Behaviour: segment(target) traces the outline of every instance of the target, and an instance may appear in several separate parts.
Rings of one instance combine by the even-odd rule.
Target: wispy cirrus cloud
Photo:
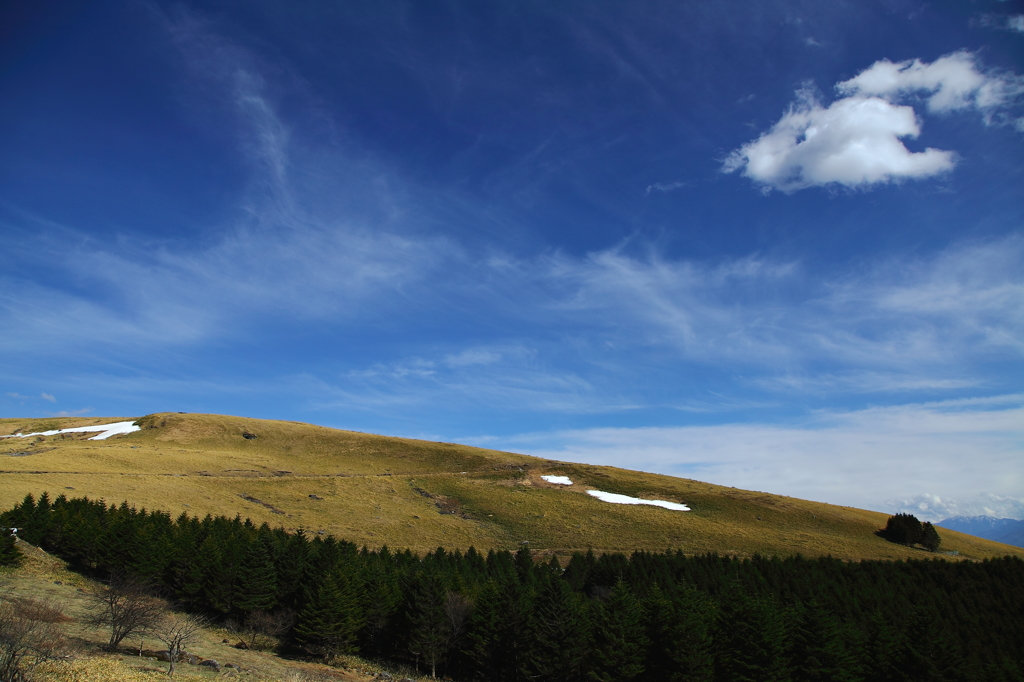
[[[383,314],[388,301],[402,303],[407,288],[418,285],[442,263],[456,259],[459,247],[443,236],[410,236],[416,221],[397,210],[386,173],[365,158],[337,146],[330,155],[293,142],[290,125],[281,120],[275,103],[252,55],[212,34],[189,15],[183,14],[165,23],[197,79],[212,86],[202,95],[225,102],[232,114],[226,126],[235,135],[250,172],[250,187],[239,200],[235,220],[211,228],[207,239],[200,242],[131,237],[99,242],[72,226],[61,226],[21,212],[0,235],[6,253],[24,263],[37,263],[56,276],[48,278],[1,276],[0,315],[22,332],[0,340],[0,346],[19,353],[47,352],[72,342],[118,349],[156,345],[189,345],[232,336],[254,318],[269,317],[281,320],[336,320],[374,310]],[[331,203],[339,187],[357,200]],[[333,192],[323,192],[322,177],[331,178]]]
[[[13,399],[20,400],[36,400],[40,399],[55,403],[57,399],[52,395],[44,392],[37,396],[28,396],[22,395],[16,392],[7,392],[6,396]]]
[[[513,390],[527,365],[546,366],[543,376],[599,372],[608,379],[635,372],[635,365],[618,361],[619,352],[670,353],[680,361],[740,372],[740,381],[770,391],[805,390],[822,394],[956,390],[991,382],[981,365],[992,358],[1019,359],[1024,349],[1024,240],[1016,236],[993,242],[955,245],[930,257],[898,258],[819,277],[801,263],[754,256],[715,263],[667,259],[654,252],[635,256],[617,248],[574,258],[561,254],[479,261],[445,241],[308,226],[282,231],[239,230],[204,250],[151,252],[131,244],[101,250],[79,240],[65,240],[71,247],[46,252],[88,286],[67,290],[12,279],[0,299],[0,315],[23,332],[0,341],[11,352],[26,354],[93,347],[97,350],[199,347],[244,336],[270,319],[283,331],[314,322],[332,328],[403,315],[405,334],[422,335],[425,347],[441,342],[428,331],[437,315],[459,326],[470,323],[462,311],[473,310],[474,328],[485,322],[487,340],[460,347],[445,339],[443,352],[387,361],[365,375],[423,377],[455,384],[480,382]],[[594,387],[575,382],[552,384],[552,391],[565,391],[565,400],[544,399],[533,404],[592,404]],[[553,369],[575,353],[575,370]],[[612,404],[636,404],[612,391]]]
[[[682,181],[674,181],[672,182],[657,182],[647,186],[645,192],[645,196],[650,195],[654,191],[666,193],[685,187],[687,183]]]
[[[982,14],[979,21],[982,26],[1019,33],[1024,33],[1024,14],[1011,15],[995,14]]]
[[[1019,356],[1024,347],[1024,276],[1024,239],[1015,236],[996,242],[954,246],[929,258],[898,258],[822,278],[812,275],[801,263],[750,257],[712,265],[694,261],[667,261],[656,255],[637,257],[616,250],[600,252],[583,259],[553,258],[541,275],[559,294],[550,305],[564,314],[605,322],[604,328],[621,343],[669,345],[689,359],[746,363],[830,361],[850,369],[920,367],[963,360],[983,349]]]
[[[93,408],[80,408],[82,409],[66,411],[63,410],[55,413],[51,413],[50,416],[57,417],[72,417],[83,416],[93,411]]]
[[[867,371],[852,371],[843,373],[814,373],[775,375],[750,379],[751,384],[773,392],[786,392],[805,395],[824,395],[837,392],[852,393],[896,393],[958,391],[983,386],[984,382],[978,379],[947,378],[939,376],[922,376],[918,375]]]
[[[557,254],[526,260],[507,258],[493,262],[465,284],[469,290],[446,289],[453,297],[477,297],[471,309],[489,311],[476,321],[515,330],[516,344],[496,335],[489,345],[470,345],[432,352],[376,364],[324,382],[326,393],[340,391],[349,405],[404,403],[462,404],[520,410],[595,413],[653,407],[686,411],[723,412],[754,407],[726,396],[643,390],[645,357],[658,357],[659,372],[667,356],[684,377],[686,367],[728,368],[733,374],[730,385],[756,388],[766,395],[942,395],[976,389],[991,391],[1007,386],[1002,371],[992,375],[985,362],[1019,362],[1024,352],[1020,339],[1024,337],[1024,240],[1015,237],[996,242],[960,245],[926,258],[897,258],[821,278],[799,263],[751,257],[713,264],[665,259],[654,253],[639,257],[614,249],[576,258]],[[358,395],[378,396],[361,403]]]
[[[929,113],[943,113],[971,109],[981,113],[986,123],[1011,123],[1021,128],[1024,118],[1015,118],[1014,107],[1024,90],[1024,80],[1020,75],[984,69],[975,54],[961,50],[928,63],[916,59],[895,63],[882,59],[853,78],[836,84],[835,89],[842,97],[828,105],[821,104],[810,86],[799,91],[797,101],[769,131],[729,154],[721,168],[726,173],[740,171],[768,191],[773,189],[790,192],[809,187],[835,184],[859,189],[882,183],[931,177],[951,171],[957,163],[956,153],[932,148],[912,153],[902,141],[919,137],[922,128],[913,105],[922,96]]]
[[[494,345],[463,348],[456,352],[413,357],[390,363],[378,363],[366,368],[328,376],[306,376],[292,378],[296,383],[310,386],[303,393],[318,396],[312,400],[318,409],[345,407],[359,410],[404,407],[444,406],[450,410],[500,409],[521,412],[547,412],[589,414],[629,409],[633,407],[620,396],[601,391],[592,381],[569,369],[540,357],[537,350],[524,345]]]
[[[376,311],[383,311],[385,300],[402,301],[404,288],[417,284],[443,260],[451,247],[444,239],[415,240],[397,235],[339,226],[306,225],[278,230],[261,227],[237,227],[206,249],[130,243],[116,248],[74,240],[47,249],[48,266],[61,265],[65,276],[74,275],[78,286],[69,289],[9,278],[0,299],[0,315],[22,331],[18,336],[7,336],[0,344],[13,352],[32,353],[70,344],[104,343],[112,349],[154,344],[194,344],[233,335],[256,316],[268,316],[287,321],[335,319],[371,314],[366,307],[372,299]],[[34,246],[29,240],[11,248],[10,253]]]

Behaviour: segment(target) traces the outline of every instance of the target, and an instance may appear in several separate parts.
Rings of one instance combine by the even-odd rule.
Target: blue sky
[[[931,519],[958,512],[1024,516],[1024,9],[1012,2],[378,2],[34,3],[17,0],[0,8],[0,249],[0,415],[67,414],[130,416],[159,411],[210,412],[302,421],[362,431],[452,441],[651,471],[884,511],[906,509]]]

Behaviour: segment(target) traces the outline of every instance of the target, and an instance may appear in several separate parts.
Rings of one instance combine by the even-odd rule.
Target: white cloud
[[[895,63],[885,60],[880,60],[853,78],[836,85],[837,92],[849,96],[877,96],[892,100],[909,94],[924,93],[928,95],[927,105],[929,110],[935,112],[944,112],[971,107],[985,109],[1005,103],[1009,93],[1010,83],[1004,79],[986,75],[980,71],[975,56],[969,52],[961,51],[944,56],[929,64],[916,59]]]
[[[797,101],[769,131],[729,154],[723,165],[723,172],[741,172],[768,190],[776,189],[788,192],[809,187],[833,184],[856,188],[894,181],[932,177],[952,170],[957,160],[954,152],[928,148],[920,152],[909,151],[902,140],[918,138],[922,129],[912,106],[899,102],[923,93],[927,98],[927,109],[935,114],[970,108],[980,111],[986,123],[1013,121],[1006,110],[1024,90],[1024,82],[1018,75],[983,72],[974,54],[962,51],[941,57],[930,64],[915,59],[897,63],[881,60],[859,74],[834,86],[843,97],[824,107],[807,88],[799,92]]]
[[[743,169],[743,174],[767,187],[788,191],[833,183],[855,187],[908,178],[928,177],[951,170],[956,163],[953,153],[929,148],[923,152],[910,152],[900,140],[905,137],[916,138],[920,131],[913,109],[908,106],[898,106],[877,97],[851,97],[839,100],[826,108],[806,97],[793,107],[765,135],[735,151],[728,157],[723,168],[727,172]]]
[[[56,403],[56,399],[53,395],[45,393],[41,393],[41,398],[50,402]]]
[[[490,447],[505,447],[546,458],[609,465],[691,478],[708,482],[894,513],[915,490],[931,490],[943,497],[967,499],[986,494],[1018,499],[1024,496],[1024,401],[1022,394],[992,398],[880,407],[847,412],[820,412],[804,423],[790,425],[752,424],[650,428],[604,428],[533,434],[496,441]]]
[[[1016,32],[1024,33],[1024,15],[1014,15],[1007,18],[1007,28]]]

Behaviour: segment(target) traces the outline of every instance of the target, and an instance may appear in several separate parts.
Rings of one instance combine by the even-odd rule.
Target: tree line
[[[42,496],[31,496],[0,516],[0,526],[19,526],[21,537],[63,558],[75,569],[95,577],[128,576],[210,620],[233,623],[256,644],[261,636],[285,654],[332,658],[349,653],[414,665],[426,673],[461,680],[725,681],[885,680],[1024,680],[1024,560],[1008,557],[978,562],[930,560],[845,562],[834,558],[685,556],[681,552],[575,553],[564,566],[555,558],[538,562],[526,548],[516,552],[437,549],[424,555],[388,549],[371,550],[333,537],[285,531],[238,518],[178,516],[83,498]]]
[[[899,513],[887,519],[886,528],[876,531],[878,535],[892,542],[909,546],[919,544],[929,551],[936,552],[941,544],[941,539],[933,525],[929,522],[922,522],[913,515],[905,513]]]

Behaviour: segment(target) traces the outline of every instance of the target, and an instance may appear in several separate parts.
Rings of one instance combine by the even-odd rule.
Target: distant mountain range
[[[983,515],[981,516],[957,516],[946,519],[935,525],[940,527],[1019,547],[1024,547],[1024,520],[1004,518],[999,519]]]

